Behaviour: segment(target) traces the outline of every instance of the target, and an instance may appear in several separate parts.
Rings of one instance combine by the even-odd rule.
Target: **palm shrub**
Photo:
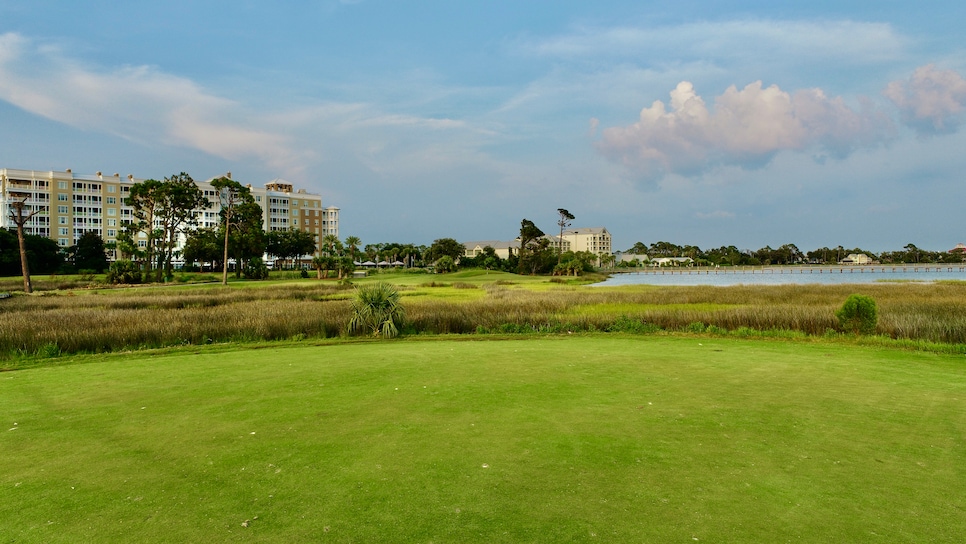
[[[106,278],[107,282],[114,284],[135,284],[141,282],[141,273],[139,265],[129,260],[117,260],[110,265]]]
[[[382,336],[389,338],[397,336],[399,332],[397,324],[401,325],[405,315],[404,309],[400,303],[400,296],[394,285],[382,282],[366,285],[357,289],[355,298],[351,303],[351,317],[347,328],[352,332],[363,330],[375,336]]]
[[[846,300],[841,308],[834,313],[837,318],[841,329],[852,332],[856,334],[874,334],[877,326],[878,318],[878,312],[875,300],[869,296],[856,294],[852,294]]]
[[[269,272],[267,266],[260,257],[255,257],[248,260],[245,264],[243,271],[244,276],[248,279],[259,280],[267,279],[269,276]]]

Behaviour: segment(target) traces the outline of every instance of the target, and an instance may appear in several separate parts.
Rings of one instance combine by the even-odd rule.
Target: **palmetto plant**
[[[358,288],[355,299],[351,302],[351,310],[352,316],[347,327],[352,332],[363,330],[375,336],[390,338],[397,336],[399,331],[396,323],[400,324],[405,316],[405,311],[399,301],[400,297],[395,287],[391,284],[379,282]]]

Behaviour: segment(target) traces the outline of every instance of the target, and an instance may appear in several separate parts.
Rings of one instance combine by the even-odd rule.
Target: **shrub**
[[[375,336],[383,336],[387,338],[395,337],[399,332],[397,322],[401,323],[404,317],[405,312],[399,301],[400,297],[396,287],[390,284],[381,282],[360,287],[357,291],[356,297],[351,304],[352,316],[348,325],[350,331],[364,330]]]
[[[703,333],[706,331],[706,327],[704,323],[700,322],[691,322],[685,327],[685,331],[693,333]]]
[[[876,303],[873,298],[865,295],[851,294],[846,300],[841,308],[834,313],[842,330],[856,334],[866,334],[870,335],[875,333],[878,321],[878,312]]]
[[[620,315],[605,329],[608,332],[619,332],[641,334],[655,333],[661,328],[654,324],[644,322],[643,320],[633,318],[626,315]]]
[[[456,264],[452,257],[444,255],[434,263],[435,270],[440,273],[445,273],[452,272],[456,270]]]
[[[133,284],[140,283],[141,279],[141,274],[139,266],[135,263],[129,260],[117,260],[110,265],[106,278],[108,283],[117,284]]]
[[[261,258],[256,257],[247,261],[243,269],[243,274],[247,279],[260,280],[267,279],[269,275],[269,272],[267,267]]]

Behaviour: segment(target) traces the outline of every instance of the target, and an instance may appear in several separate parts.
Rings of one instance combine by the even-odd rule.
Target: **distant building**
[[[473,258],[483,254],[485,248],[490,247],[494,249],[495,255],[501,259],[508,259],[510,255],[518,253],[520,245],[519,240],[505,242],[501,241],[492,240],[490,241],[473,241],[464,243],[465,251],[464,255],[469,258]]]
[[[649,263],[652,266],[657,267],[678,266],[693,266],[694,260],[689,257],[662,257],[651,259]]]
[[[649,256],[645,254],[639,254],[619,252],[615,252],[615,264],[626,263],[637,263],[638,265],[642,265],[646,263],[650,260]]]
[[[584,251],[592,253],[600,257],[611,254],[611,236],[605,227],[595,227],[593,228],[582,228],[565,230],[562,237],[554,235],[545,235],[551,246],[563,252],[572,251]],[[491,247],[495,250],[495,254],[502,259],[507,259],[510,255],[519,253],[520,239],[510,241],[473,241],[464,243],[465,251],[465,256],[471,258],[480,255],[487,246]]]
[[[29,211],[40,210],[25,226],[26,233],[50,238],[63,248],[74,245],[85,232],[97,233],[107,243],[116,242],[120,229],[134,220],[133,209],[125,204],[131,188],[144,180],[130,175],[123,178],[118,174],[103,175],[100,171],[93,175],[75,174],[69,169],[64,172],[0,169],[0,227],[15,228],[9,213],[11,200],[25,199]],[[294,190],[293,185],[285,180],[275,179],[265,185],[264,189],[248,186],[255,200],[263,209],[263,226],[266,231],[283,230],[294,228],[312,233],[318,241],[327,234],[339,236],[339,208],[333,206],[323,207],[321,196],[307,192],[303,189]],[[212,205],[208,208],[195,210],[198,227],[216,227],[219,223],[220,206],[216,191],[211,185],[211,180],[195,182]],[[146,234],[136,242],[146,248]],[[225,177],[232,178],[229,172]]]
[[[847,265],[862,265],[873,264],[874,260],[870,257],[863,253],[858,254],[850,254],[840,262],[840,264]]]

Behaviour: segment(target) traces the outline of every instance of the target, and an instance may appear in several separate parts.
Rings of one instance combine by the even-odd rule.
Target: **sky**
[[[616,250],[662,241],[708,249],[730,244],[749,250],[792,243],[805,252],[828,245],[888,252],[912,243],[924,249],[946,250],[966,240],[962,222],[966,185],[966,3],[947,1],[762,1],[520,0],[108,1],[0,0],[0,168],[115,173],[157,179],[184,171],[200,181],[231,172],[235,180],[259,186],[278,177],[323,197],[323,205],[341,208],[340,236],[359,236],[364,244],[387,242],[427,244],[440,237],[468,241],[513,239],[525,217],[548,233],[557,232],[558,207],[575,215],[572,227],[607,227]]]

